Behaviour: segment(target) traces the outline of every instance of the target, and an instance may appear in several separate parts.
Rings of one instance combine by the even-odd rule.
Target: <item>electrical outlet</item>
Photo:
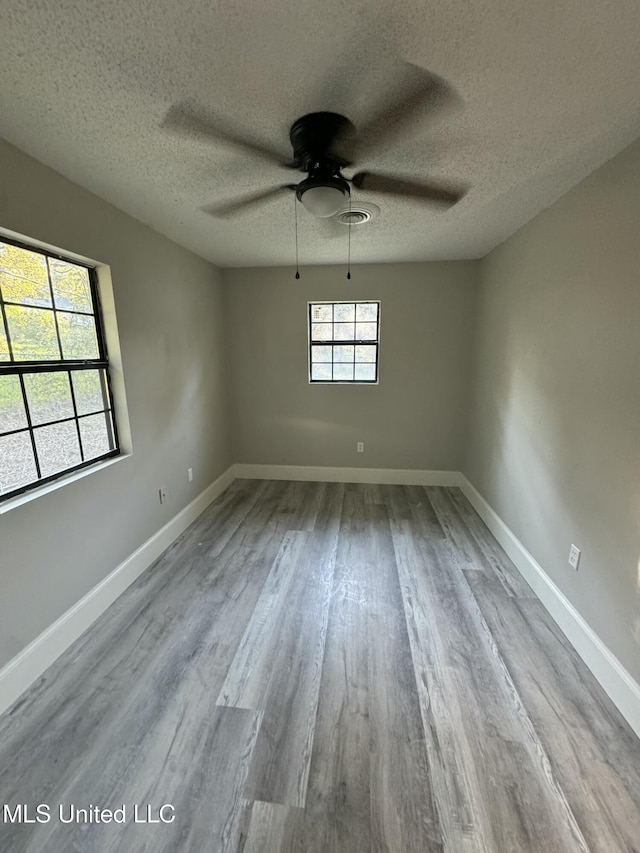
[[[577,571],[578,570],[581,552],[576,546],[572,544],[570,550],[568,561],[571,566]]]
[[[187,471],[188,481],[191,482],[193,481],[193,470],[190,466]]]
[[[159,492],[159,496],[160,504],[164,504],[166,501],[167,497],[166,488],[164,487],[160,487]]]
[[[359,453],[363,453],[364,451],[364,442],[360,441],[358,442],[357,443],[357,452]]]

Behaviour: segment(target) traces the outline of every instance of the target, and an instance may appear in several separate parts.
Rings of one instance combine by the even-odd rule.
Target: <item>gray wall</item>
[[[134,451],[131,457],[0,516],[0,666],[10,659],[192,500],[231,464],[220,275],[210,264],[174,244],[5,143],[0,143],[0,226],[110,265],[113,283]],[[160,485],[168,488],[168,502],[161,507],[157,496]],[[187,482],[186,468],[194,467],[194,481]]]
[[[593,174],[483,260],[470,440],[465,473],[636,680],[640,679],[640,145],[638,142]],[[578,574],[566,564],[571,542],[583,550]]]
[[[459,469],[462,461],[469,389],[471,335],[474,319],[478,262],[357,265],[348,283],[344,266],[303,268],[299,282],[290,268],[223,270],[229,360],[234,458],[236,462],[411,469]],[[307,362],[307,301],[346,299],[381,299],[380,383],[376,386],[309,386]],[[365,441],[365,453],[356,453],[356,441]]]

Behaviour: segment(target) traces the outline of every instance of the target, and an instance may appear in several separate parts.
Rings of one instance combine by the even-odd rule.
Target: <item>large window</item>
[[[376,301],[360,301],[356,302],[323,302],[309,303],[309,378],[311,383],[360,383],[369,384],[378,382],[379,318],[381,305]]]
[[[0,244],[0,500],[119,453],[108,373],[108,363],[100,314],[95,269],[34,248],[1,239]]]

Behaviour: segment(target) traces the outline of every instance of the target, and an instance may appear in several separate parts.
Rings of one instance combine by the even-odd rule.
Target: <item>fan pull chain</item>
[[[295,230],[295,240],[296,262],[296,268],[295,279],[300,279],[298,256],[298,231],[297,208],[297,197],[294,193],[294,208]]]
[[[351,194],[349,194],[349,212],[348,235],[348,263],[347,280],[351,280],[350,263],[350,249],[351,227]]]

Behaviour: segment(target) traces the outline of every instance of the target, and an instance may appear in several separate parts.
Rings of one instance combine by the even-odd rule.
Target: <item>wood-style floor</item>
[[[1,853],[173,853],[386,852],[396,853],[506,853],[520,851],[616,853],[640,850],[640,744],[458,489],[239,480],[234,483],[47,673],[0,720],[0,803],[11,807],[0,827]],[[125,823],[65,823],[71,809],[124,809]],[[50,807],[48,823],[10,823],[17,805]],[[134,815],[156,818],[162,805],[171,823],[134,823]]]

